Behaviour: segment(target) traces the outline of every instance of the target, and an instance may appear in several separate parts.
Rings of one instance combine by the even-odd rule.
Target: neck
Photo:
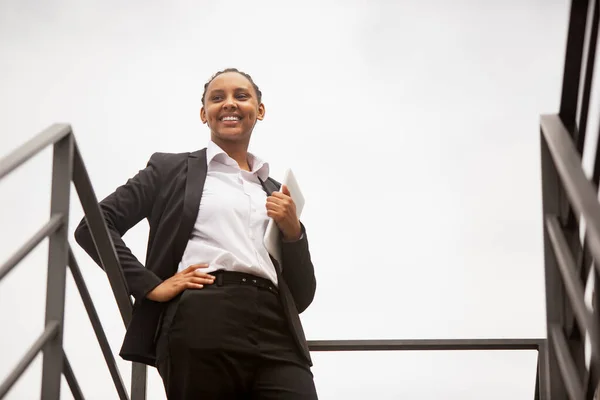
[[[250,171],[250,167],[248,163],[248,147],[249,143],[245,143],[224,141],[214,138],[212,140],[230,157],[236,161],[242,170]]]

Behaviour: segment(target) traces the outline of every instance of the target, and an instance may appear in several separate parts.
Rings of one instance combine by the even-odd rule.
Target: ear
[[[261,103],[258,108],[257,119],[262,121],[264,119],[265,113],[266,112],[265,107],[263,103]]]
[[[207,122],[206,113],[204,107],[201,107],[200,114],[200,118],[203,124],[206,124]]]

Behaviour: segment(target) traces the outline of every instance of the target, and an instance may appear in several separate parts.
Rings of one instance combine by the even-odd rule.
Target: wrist
[[[160,301],[159,298],[160,297],[159,294],[160,289],[158,288],[161,286],[162,282],[161,283],[155,286],[150,290],[146,293],[145,298],[154,301]]]
[[[288,235],[284,234],[283,237],[283,241],[288,242],[294,242],[300,240],[303,236],[302,228],[301,227],[299,223],[297,229],[294,230],[292,234]]]

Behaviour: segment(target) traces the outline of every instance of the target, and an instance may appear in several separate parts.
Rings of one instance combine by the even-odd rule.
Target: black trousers
[[[165,312],[157,345],[157,366],[164,383],[168,400],[258,399],[307,400],[317,399],[313,376],[307,363],[298,352],[285,319],[278,295],[270,290],[249,285],[229,285],[219,286],[212,284],[198,290],[187,290],[170,302]]]

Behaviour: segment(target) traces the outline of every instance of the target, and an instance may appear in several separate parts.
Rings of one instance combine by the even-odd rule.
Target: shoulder
[[[156,152],[152,154],[148,163],[153,164],[157,167],[162,168],[176,167],[183,164],[187,163],[188,158],[192,157],[195,158],[201,157],[205,153],[206,149],[203,149],[192,152],[172,153],[160,152]]]
[[[181,153],[173,153],[159,152],[155,152],[150,156],[150,161],[159,164],[170,164],[184,161],[188,158],[190,154],[189,152]]]
[[[153,153],[149,159],[145,170],[161,182],[168,182],[186,174],[188,167],[188,160],[193,158],[198,159],[202,157],[203,151],[205,155],[205,149],[204,149],[193,152],[174,153],[158,152]]]

